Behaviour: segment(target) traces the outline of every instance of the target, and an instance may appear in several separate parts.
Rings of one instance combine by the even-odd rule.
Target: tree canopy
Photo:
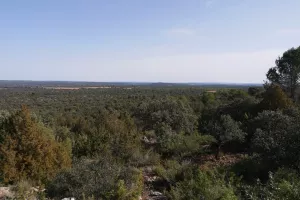
[[[300,74],[300,47],[296,48],[292,48],[283,53],[283,55],[276,60],[276,66],[272,68],[271,67],[267,73],[267,78],[269,82],[277,84],[281,86],[283,90],[287,92],[287,93],[292,99],[296,100],[296,92],[299,86]]]
[[[264,93],[263,96],[263,100],[259,103],[260,110],[275,110],[279,109],[281,110],[286,109],[292,106],[292,102],[290,98],[286,95],[280,87],[279,85],[271,84]]]
[[[233,141],[243,141],[245,137],[245,133],[240,129],[240,122],[237,122],[232,119],[229,115],[221,115],[219,120],[211,121],[207,124],[207,131],[214,137],[216,141],[215,143],[217,147],[216,154],[216,158],[218,159],[219,158],[219,154],[222,146],[227,143]]]
[[[172,84],[161,84],[132,86],[122,85],[94,89],[82,88],[70,89],[34,87],[16,87],[0,89],[0,184],[11,187],[14,191],[21,192],[30,186],[45,186],[46,192],[39,193],[36,199],[50,198],[56,200],[71,196],[77,199],[124,200],[149,199],[195,199],[220,200],[245,199],[249,200],[268,199],[299,199],[300,171],[300,106],[296,101],[298,82],[298,48],[288,50],[276,62],[276,66],[267,73],[268,83],[257,87],[229,85],[215,87],[207,86]],[[24,194],[16,194],[16,198],[28,199]]]

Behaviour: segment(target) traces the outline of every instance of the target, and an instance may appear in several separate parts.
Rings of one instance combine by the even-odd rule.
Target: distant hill
[[[117,86],[136,86],[159,87],[176,87],[180,86],[207,87],[247,87],[254,86],[259,87],[263,85],[258,83],[257,84],[249,83],[200,83],[202,82],[196,83],[178,83],[156,82],[91,82],[69,81],[44,81],[10,80],[0,80],[0,87],[3,88],[11,88],[18,87],[16,88],[24,87],[28,88],[39,87],[84,87]]]

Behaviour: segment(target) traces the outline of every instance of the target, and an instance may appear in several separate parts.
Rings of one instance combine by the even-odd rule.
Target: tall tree
[[[295,100],[296,95],[296,91],[299,85],[300,73],[300,47],[296,48],[292,48],[283,53],[283,55],[276,60],[276,66],[272,68],[271,67],[267,73],[267,79],[272,83],[279,84],[282,88],[282,89],[286,91],[291,98]]]

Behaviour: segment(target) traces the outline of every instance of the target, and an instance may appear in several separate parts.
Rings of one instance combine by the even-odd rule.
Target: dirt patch
[[[77,90],[81,88],[78,87],[45,87],[43,88],[48,89],[63,90]]]
[[[204,92],[211,93],[216,93],[218,91],[214,90],[209,90]]]
[[[95,86],[91,87],[42,87],[46,89],[62,90],[72,90],[87,89],[109,89],[112,87],[106,86]]]
[[[203,169],[210,169],[223,166],[230,166],[246,158],[246,155],[244,154],[228,154],[221,156],[218,161],[215,159],[215,155],[209,155],[201,156],[201,157],[197,159],[197,161],[200,165],[200,168]]]
[[[97,87],[99,86],[95,86],[93,87],[81,87],[84,89],[109,89],[112,87],[106,86],[101,86]]]

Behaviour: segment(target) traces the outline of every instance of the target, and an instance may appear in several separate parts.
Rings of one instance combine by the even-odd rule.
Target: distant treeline
[[[99,87],[103,86],[120,87],[126,87],[130,86],[135,87],[193,87],[214,88],[238,88],[257,87],[261,87],[263,84],[249,84],[223,83],[174,83],[152,82],[88,82],[66,81],[33,81],[13,80],[0,80],[0,88],[7,88],[30,87],[84,87]]]

